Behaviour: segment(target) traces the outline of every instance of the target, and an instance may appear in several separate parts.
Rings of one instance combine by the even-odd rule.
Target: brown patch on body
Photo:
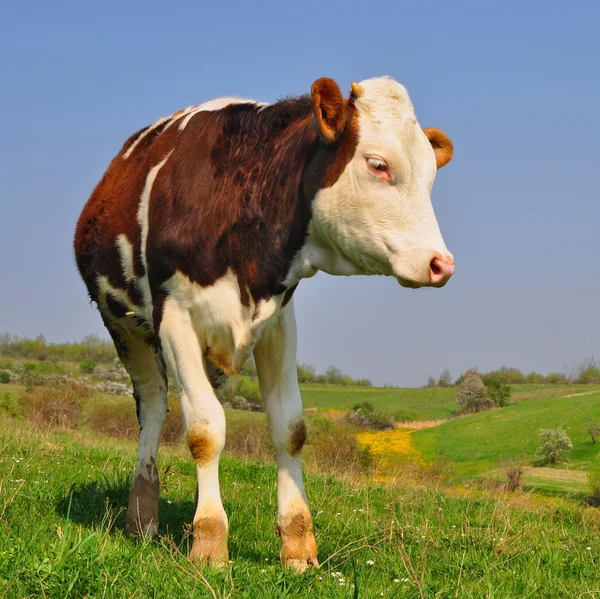
[[[220,453],[219,445],[214,434],[208,430],[206,424],[193,424],[188,428],[187,435],[188,444],[191,453],[196,463],[200,467],[204,467],[217,459]]]
[[[150,481],[140,474],[136,476],[130,488],[129,497],[129,501],[126,520],[126,531],[128,535],[143,537],[157,535],[158,526],[159,482],[155,464],[148,464],[149,472],[154,466],[153,477]]]
[[[227,526],[224,520],[215,516],[208,516],[195,519],[193,527],[193,543],[189,558],[191,561],[211,564],[216,565],[228,563],[227,532]]]
[[[311,215],[311,202],[318,190],[334,184],[354,154],[358,137],[358,118],[352,100],[342,100],[335,82],[322,80],[316,87],[321,120],[334,136],[325,142],[313,126],[313,98],[306,96],[284,100],[261,108],[251,103],[233,104],[220,110],[197,113],[182,132],[176,127],[157,127],[139,143],[127,160],[121,157],[146,129],[132,136],[111,164],[89,199],[79,219],[74,244],[78,268],[93,300],[98,301],[97,275],[105,275],[113,288],[126,290],[134,305],[144,301],[137,281],[147,274],[155,310],[148,335],[157,334],[162,316],[162,284],[178,270],[201,286],[211,285],[231,268],[238,278],[244,306],[283,293],[292,261],[305,242]],[[147,245],[147,273],[141,260],[141,232],[137,216],[141,196],[149,171],[170,154],[169,158],[159,172],[151,189]],[[116,241],[123,234],[133,246],[134,282],[126,280]],[[103,315],[107,324],[117,316],[108,309]],[[120,316],[121,306],[112,305]]]
[[[282,565],[293,568],[300,571],[304,571],[309,566],[313,566],[318,567],[317,550],[317,546],[313,531],[312,520],[310,514],[307,510],[298,512],[291,516],[281,520],[278,526],[278,533],[281,538],[281,546],[280,557]]]
[[[307,431],[305,423],[303,419],[301,419],[289,426],[290,430],[290,435],[288,445],[291,455],[297,455],[302,449],[305,443],[307,435]]]

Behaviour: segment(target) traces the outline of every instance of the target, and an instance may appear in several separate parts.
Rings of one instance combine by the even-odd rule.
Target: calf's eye
[[[368,160],[368,164],[371,169],[381,172],[384,172],[388,170],[387,164],[382,160],[373,158],[369,158]]]

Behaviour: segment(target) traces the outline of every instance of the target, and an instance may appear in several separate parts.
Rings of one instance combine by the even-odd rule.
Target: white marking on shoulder
[[[209,111],[216,111],[233,104],[252,104],[263,107],[269,104],[249,99],[245,99],[233,97],[225,97],[223,98],[218,98],[204,103],[196,107],[186,115],[179,125],[179,131],[183,131],[193,117],[200,112]],[[184,115],[180,115],[182,118]]]

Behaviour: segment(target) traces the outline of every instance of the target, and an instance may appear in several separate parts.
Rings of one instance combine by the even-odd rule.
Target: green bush
[[[497,379],[490,379],[485,386],[486,388],[486,396],[498,407],[503,407],[507,405],[511,394],[511,388]]]
[[[596,444],[596,439],[600,437],[600,421],[592,421],[588,422],[587,429],[590,436],[593,444]]]
[[[11,383],[10,382],[11,378],[10,373],[5,370],[0,370],[0,383],[5,384]]]
[[[382,430],[393,428],[395,422],[392,416],[378,412],[370,401],[365,401],[355,405],[349,413],[348,416],[348,421],[352,424],[371,429]]]
[[[369,448],[360,446],[354,434],[345,426],[323,419],[319,419],[314,421],[309,431],[309,463],[318,470],[330,474],[338,474],[353,477],[371,473],[376,465],[375,459]]]
[[[251,403],[262,405],[262,395],[259,386],[258,381],[240,377],[235,386],[235,394],[243,397]]]
[[[80,364],[79,366],[79,370],[83,373],[89,374],[93,373],[96,367],[96,363],[90,358],[85,358]]]
[[[564,429],[559,427],[552,429],[540,429],[538,435],[540,438],[540,446],[536,453],[542,464],[554,464],[561,460],[563,452],[571,450],[573,446],[571,441]]]

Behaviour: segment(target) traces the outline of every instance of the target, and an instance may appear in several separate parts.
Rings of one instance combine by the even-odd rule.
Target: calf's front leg
[[[301,453],[306,437],[306,428],[302,415],[302,403],[297,378],[296,355],[296,327],[293,306],[291,301],[281,312],[277,321],[267,328],[255,348],[254,353],[261,390],[264,398],[269,427],[277,461],[278,475],[278,532],[281,538],[280,558],[283,565],[302,571],[309,566],[318,566],[317,547],[313,531],[312,519],[303,483]]]

